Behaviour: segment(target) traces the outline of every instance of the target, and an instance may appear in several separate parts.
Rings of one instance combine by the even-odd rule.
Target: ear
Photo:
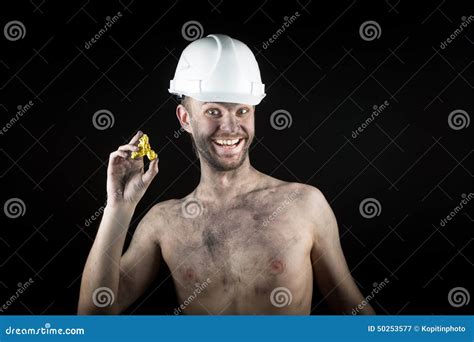
[[[181,104],[177,106],[176,111],[176,115],[180,123],[181,127],[189,133],[192,133],[191,126],[190,127],[191,122],[191,118],[190,114],[186,108],[182,105]]]

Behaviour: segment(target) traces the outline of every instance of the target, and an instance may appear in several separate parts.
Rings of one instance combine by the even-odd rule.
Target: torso
[[[310,224],[306,219],[298,204],[304,197],[298,185],[278,181],[270,183],[265,187],[244,195],[228,203],[198,201],[189,196],[181,200],[166,201],[166,210],[160,210],[166,223],[160,235],[160,243],[163,259],[171,271],[180,305],[176,312],[188,314],[304,314],[310,314],[313,282],[310,253],[313,241]],[[187,204],[188,212],[184,209]]]

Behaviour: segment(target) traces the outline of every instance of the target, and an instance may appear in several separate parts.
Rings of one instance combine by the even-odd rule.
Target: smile
[[[213,140],[213,143],[218,146],[226,150],[229,150],[234,149],[240,145],[244,140],[245,139],[240,138],[238,139],[219,139]]]
[[[244,139],[217,139],[212,141],[214,142],[214,143],[220,146],[227,148],[234,148]]]

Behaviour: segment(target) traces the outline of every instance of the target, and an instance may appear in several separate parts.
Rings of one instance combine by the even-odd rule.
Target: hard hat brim
[[[167,90],[172,94],[179,95],[183,95],[191,97],[199,101],[206,102],[215,102],[234,103],[252,105],[258,105],[267,94],[263,94],[259,96],[256,96],[248,94],[240,94],[218,93],[178,93],[169,89]]]

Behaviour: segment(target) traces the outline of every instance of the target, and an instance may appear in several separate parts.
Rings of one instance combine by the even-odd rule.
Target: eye
[[[219,110],[215,108],[210,108],[212,109],[207,109],[205,113],[210,116],[215,117],[219,115],[220,113],[220,111]]]
[[[236,112],[240,115],[244,115],[248,113],[249,111],[249,109],[247,108],[241,108]]]

